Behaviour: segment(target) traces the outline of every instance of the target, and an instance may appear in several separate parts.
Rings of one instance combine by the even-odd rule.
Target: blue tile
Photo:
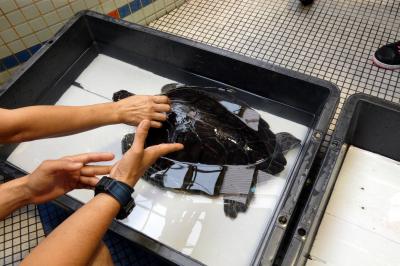
[[[41,48],[42,44],[37,44],[37,45],[30,47],[29,50],[33,56],[34,52],[35,53]]]
[[[140,9],[141,7],[141,5],[140,0],[135,0],[131,2],[130,3],[129,5],[132,13]]]
[[[16,54],[15,54],[17,58],[20,63],[27,61],[31,56],[28,50],[22,50],[24,51],[19,52]]]
[[[3,58],[3,63],[6,68],[9,69],[18,65],[19,64],[17,60],[14,55],[10,55],[10,56]]]
[[[151,0],[141,0],[143,8],[145,6],[146,6],[152,2]]]
[[[4,71],[6,69],[3,65],[3,63],[1,59],[0,60],[0,72]]]
[[[123,18],[131,14],[131,12],[128,4],[127,4],[123,6],[119,8],[118,9],[118,13],[119,11],[120,18]]]

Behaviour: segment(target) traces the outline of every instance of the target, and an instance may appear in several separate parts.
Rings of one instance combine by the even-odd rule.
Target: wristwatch
[[[111,178],[104,175],[97,184],[95,188],[95,195],[101,193],[105,193],[113,197],[120,203],[121,207],[119,212],[116,218],[119,219],[123,219],[127,217],[132,211],[135,206],[135,203],[132,194],[134,191],[134,189],[128,185],[120,181]]]

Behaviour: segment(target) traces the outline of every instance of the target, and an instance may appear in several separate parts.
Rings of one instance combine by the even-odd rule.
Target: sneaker
[[[396,69],[400,69],[400,41],[397,42],[388,44],[379,48],[375,53],[372,59],[374,64],[382,68],[392,70]]]

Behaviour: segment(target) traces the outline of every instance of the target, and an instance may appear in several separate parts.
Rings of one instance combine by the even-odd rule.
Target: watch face
[[[121,208],[117,216],[117,219],[125,219],[132,211],[135,206],[135,202],[132,197],[133,188],[119,181],[106,176],[103,176],[97,184],[95,188],[95,196],[99,193],[106,193],[114,197],[121,204]]]
[[[99,194],[97,193],[105,192],[105,185],[109,183],[109,179],[111,178],[105,176],[103,177],[102,177],[96,185],[95,188],[95,195]]]
[[[95,196],[99,193],[106,193],[114,197],[121,204],[121,208],[116,218],[119,219],[123,219],[127,217],[132,211],[135,206],[135,202],[131,195],[133,192],[133,188],[129,187],[128,185],[106,176],[104,176],[98,183],[95,188]]]
[[[127,203],[127,204],[120,209],[120,211],[117,216],[117,219],[125,219],[132,211],[135,206],[135,204],[133,198]]]
[[[105,177],[105,176],[101,178],[97,184],[96,187],[102,188],[103,189],[105,185],[109,183],[108,177]]]
[[[113,179],[107,176],[103,176],[100,180],[100,183],[105,185],[106,184],[113,182],[115,179]]]
[[[127,209],[128,215],[131,211],[132,213],[133,208],[135,207],[135,203],[133,197],[132,200],[124,207]]]

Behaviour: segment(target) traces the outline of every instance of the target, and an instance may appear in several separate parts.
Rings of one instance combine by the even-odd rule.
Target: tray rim
[[[327,149],[327,150],[317,174],[314,184],[297,224],[283,261],[282,265],[305,265],[320,225],[338,176],[339,171],[343,163],[347,151],[349,147],[345,139],[355,114],[357,106],[363,103],[368,103],[385,109],[397,111],[400,115],[400,104],[395,103],[373,96],[363,93],[355,93],[347,98],[337,121],[337,125]],[[305,230],[306,236],[299,235],[299,230]]]

